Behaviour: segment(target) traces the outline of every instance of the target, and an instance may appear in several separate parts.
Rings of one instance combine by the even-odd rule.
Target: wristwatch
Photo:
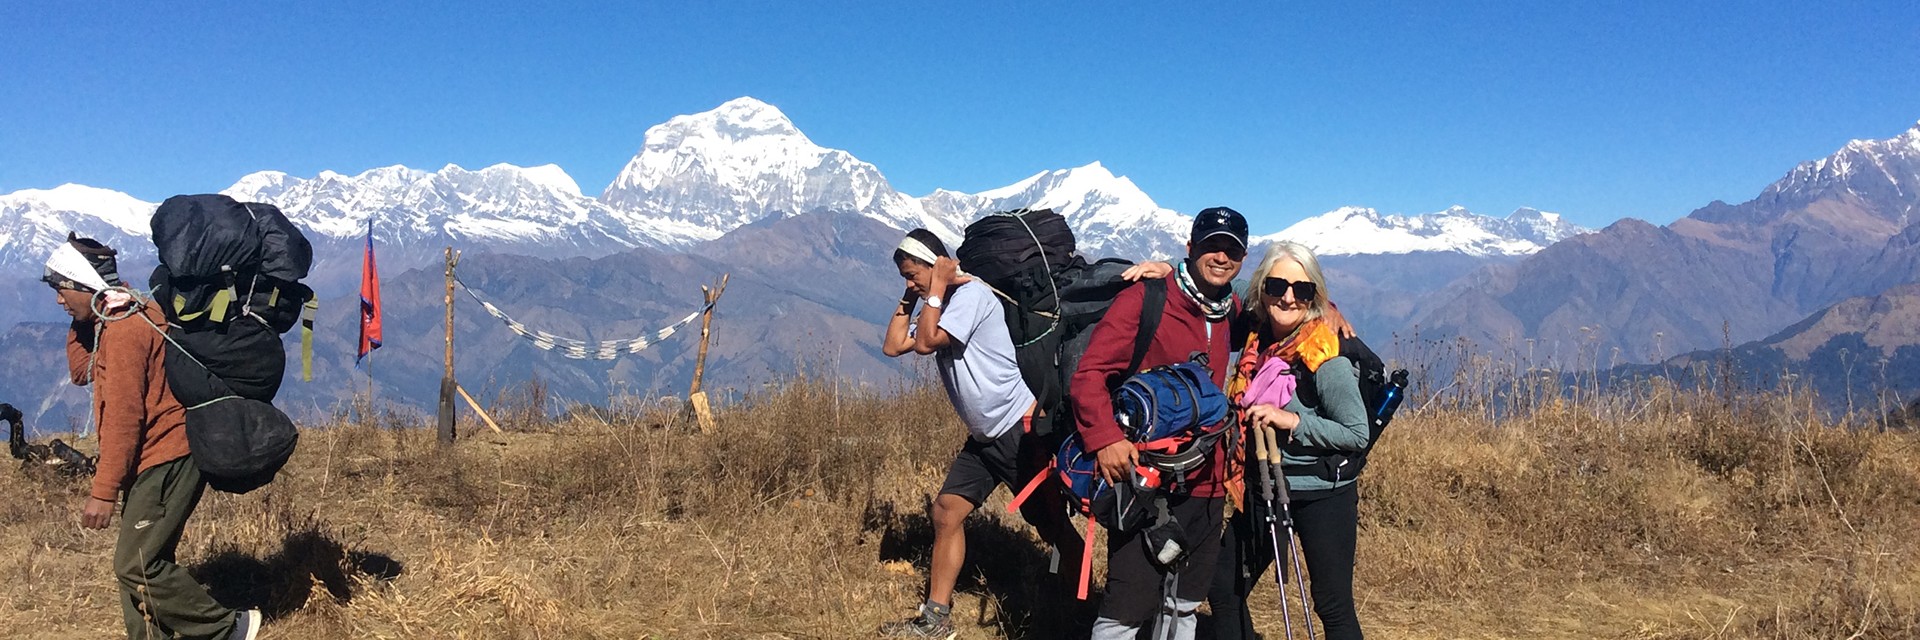
[[[939,296],[930,296],[925,299],[925,303],[928,308],[937,309],[941,309],[943,305],[943,299]]]

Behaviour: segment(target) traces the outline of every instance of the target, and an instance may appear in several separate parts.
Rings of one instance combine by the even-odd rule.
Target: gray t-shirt
[[[1025,385],[1017,365],[1014,346],[1005,322],[1002,304],[989,287],[977,281],[971,281],[954,289],[950,299],[943,301],[939,325],[954,341],[934,354],[943,384],[954,407],[974,438],[995,438],[1018,426],[1022,418],[1035,401],[1032,393]]]

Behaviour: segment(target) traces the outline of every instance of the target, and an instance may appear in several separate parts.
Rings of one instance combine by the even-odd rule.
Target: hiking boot
[[[256,609],[237,611],[235,617],[235,624],[228,640],[255,640],[258,635],[262,620],[260,611]]]
[[[940,616],[928,611],[923,607],[917,615],[906,620],[884,624],[880,628],[880,636],[890,638],[907,638],[953,640],[957,635],[949,616]]]

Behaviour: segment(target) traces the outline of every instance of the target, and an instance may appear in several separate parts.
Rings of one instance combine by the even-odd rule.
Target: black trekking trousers
[[[1359,640],[1363,638],[1353,598],[1353,576],[1356,545],[1358,491],[1356,482],[1332,490],[1296,493],[1291,506],[1315,610],[1326,640]],[[1252,513],[1244,510],[1235,514],[1224,529],[1220,554],[1208,598],[1215,640],[1252,640],[1257,637],[1246,603],[1265,573],[1269,575],[1273,561],[1272,538],[1263,519],[1266,509],[1256,497],[1246,502]],[[1287,593],[1296,593],[1291,570],[1283,562],[1282,567],[1287,573]],[[1272,587],[1265,587],[1259,597],[1278,598]],[[1287,543],[1283,529],[1279,543],[1284,555]],[[1296,621],[1305,612],[1295,611]]]

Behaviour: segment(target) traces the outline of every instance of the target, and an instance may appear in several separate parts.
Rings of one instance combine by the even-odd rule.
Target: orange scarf
[[[1309,375],[1325,362],[1339,355],[1339,336],[1337,328],[1345,326],[1345,320],[1330,303],[1323,316],[1304,323],[1287,340],[1262,346],[1258,330],[1247,338],[1226,391],[1243,430],[1234,450],[1227,458],[1226,488],[1234,509],[1244,511],[1245,480],[1244,475],[1245,444],[1249,435],[1244,431],[1246,406],[1243,401],[1246,390],[1263,363],[1269,358],[1281,358],[1297,371],[1303,366]]]

